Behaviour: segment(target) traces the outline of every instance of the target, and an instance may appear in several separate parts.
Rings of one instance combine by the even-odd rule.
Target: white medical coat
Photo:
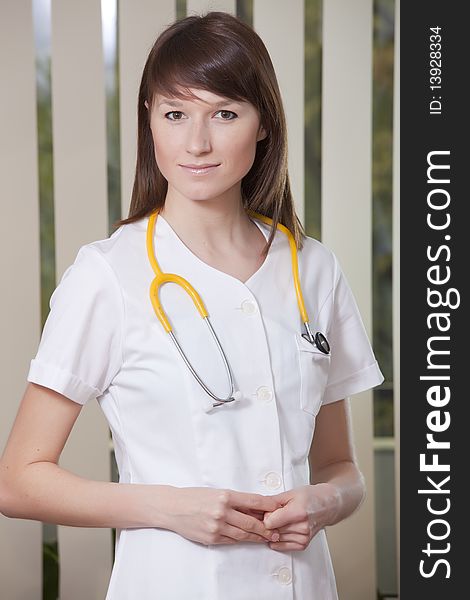
[[[158,320],[150,303],[149,288],[154,275],[147,258],[146,233],[148,218],[120,227],[108,238],[82,246],[51,297],[50,310],[35,357],[31,362],[27,380],[56,390],[80,405],[97,398],[112,431],[120,482],[223,488],[271,496],[309,483],[309,451],[320,407],[380,384],[384,379],[373,353],[351,290],[333,252],[320,242],[308,236],[299,257],[300,280],[312,330],[325,332],[331,347],[331,355],[325,355],[300,336],[303,329],[294,288],[287,236],[278,230],[265,262],[245,283],[204,263],[183,243],[162,215],[158,217],[154,235],[155,255],[163,271],[176,273],[187,279],[201,295],[233,371],[236,386],[243,398],[223,406],[212,408],[212,399],[199,387]],[[187,539],[170,530],[151,527],[116,530],[116,552],[106,600],[337,600],[335,579],[324,529],[319,532],[304,551],[275,551],[266,544],[249,542],[208,546]],[[225,398],[230,389],[223,362],[208,329],[182,288],[168,283],[161,288],[160,297],[182,347],[204,381],[217,394]],[[270,226],[253,219],[267,239]]]

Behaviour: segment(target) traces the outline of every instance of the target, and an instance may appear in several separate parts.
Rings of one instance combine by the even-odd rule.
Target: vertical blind
[[[0,250],[3,284],[0,298],[2,399],[0,406],[0,447],[4,447],[24,390],[30,361],[35,355],[41,331],[40,221],[35,53],[32,0],[3,0],[0,4],[0,154],[0,194],[2,205],[2,232]],[[372,265],[371,246],[371,158],[372,0],[323,0],[322,141],[322,240],[337,254],[349,279],[371,340]],[[109,230],[105,80],[101,8],[99,0],[50,0],[54,234],[56,281],[73,261],[80,245],[107,237]],[[304,219],[304,96],[304,1],[279,2],[253,0],[253,26],[266,44],[277,73],[287,117],[289,136],[289,172],[298,215]],[[177,17],[175,0],[120,0],[118,4],[119,110],[121,215],[128,216],[136,153],[136,105],[139,83],[145,59],[157,35]],[[353,398],[352,411],[358,461],[367,480],[368,496],[359,513],[327,531],[341,598],[363,600],[376,598],[374,526],[372,395],[370,390]],[[58,526],[60,569],[60,599],[104,598],[112,566],[113,550],[111,529]],[[0,515],[0,566],[1,594],[6,598],[42,599],[42,524],[34,521],[9,519]],[[60,465],[82,477],[110,481],[111,459],[109,429],[97,402],[84,406],[61,456]],[[217,10],[238,14],[236,0],[186,0],[187,15]]]

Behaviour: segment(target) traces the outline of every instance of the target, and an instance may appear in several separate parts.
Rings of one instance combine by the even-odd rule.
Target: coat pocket
[[[296,334],[296,338],[300,368],[300,408],[306,412],[314,416],[319,412],[327,383],[331,358],[331,354],[325,354],[307,340],[303,338],[300,334]]]

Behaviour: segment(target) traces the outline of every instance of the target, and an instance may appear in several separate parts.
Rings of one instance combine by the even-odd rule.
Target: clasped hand
[[[338,488],[328,483],[321,483],[314,485],[306,485],[272,496],[243,492],[227,489],[201,488],[180,488],[168,508],[165,526],[188,539],[207,545],[220,544],[232,544],[240,542],[259,542],[268,543],[273,550],[304,550],[319,530],[326,526],[335,522],[340,509],[341,497]]]
[[[257,516],[269,530],[274,530],[279,533],[280,540],[268,542],[271,548],[277,550],[305,550],[314,536],[326,526],[334,523],[339,512],[341,499],[339,491],[335,486],[327,483],[320,483],[313,485],[306,485],[269,497],[279,504],[279,508],[269,512],[252,511],[253,516]]]

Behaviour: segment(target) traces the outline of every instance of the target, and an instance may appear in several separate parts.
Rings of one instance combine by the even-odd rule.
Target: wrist
[[[311,484],[311,488],[316,488],[315,493],[320,495],[324,508],[324,525],[329,526],[334,525],[342,519],[343,499],[341,488],[333,483],[326,482],[315,484]]]
[[[174,514],[174,510],[176,498],[175,497],[178,490],[175,486],[153,484],[148,486],[148,492],[146,500],[148,510],[151,517],[151,527],[154,527],[166,529],[172,529],[172,515]]]
[[[343,505],[343,495],[342,491],[340,487],[332,483],[328,483],[329,489],[329,496],[331,500],[331,514],[329,520],[328,525],[333,525],[342,519]]]

